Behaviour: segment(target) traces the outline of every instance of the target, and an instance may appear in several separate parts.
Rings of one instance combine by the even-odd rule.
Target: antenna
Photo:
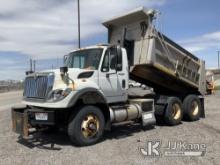
[[[35,73],[36,69],[36,60],[33,60],[33,70]]]
[[[220,51],[218,51],[218,70],[220,67],[220,60],[219,62],[220,58]]]
[[[30,59],[30,71],[32,71],[32,59]]]
[[[80,48],[81,47],[80,34],[80,0],[78,0],[78,47]]]

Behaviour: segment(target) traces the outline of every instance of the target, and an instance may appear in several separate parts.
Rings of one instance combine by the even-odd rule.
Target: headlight
[[[71,93],[72,89],[68,88],[64,90],[59,89],[52,91],[52,92],[49,96],[48,101],[50,101],[54,102],[59,101],[63,99]]]

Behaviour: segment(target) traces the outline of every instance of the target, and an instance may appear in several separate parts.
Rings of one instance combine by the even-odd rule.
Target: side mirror
[[[121,51],[121,47],[119,46],[116,47],[117,51],[117,55],[119,56],[122,52]]]
[[[70,55],[64,55],[63,60],[64,65],[65,65],[69,56]]]
[[[121,71],[122,69],[122,60],[121,62],[122,58],[122,53],[121,46],[117,46],[117,58],[116,71]]]
[[[65,75],[68,71],[68,67],[64,66],[65,67],[60,67],[60,71],[61,75]]]

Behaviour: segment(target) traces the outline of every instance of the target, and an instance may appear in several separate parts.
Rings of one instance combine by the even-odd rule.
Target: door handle
[[[112,75],[117,74],[115,73],[117,72],[113,73],[106,73],[106,78],[109,78],[111,74]]]
[[[122,88],[125,88],[126,86],[126,80],[123,79],[122,82]]]
[[[126,74],[124,73],[118,73],[118,75],[124,76]]]

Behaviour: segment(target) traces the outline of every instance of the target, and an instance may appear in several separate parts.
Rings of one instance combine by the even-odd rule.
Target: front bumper
[[[40,126],[51,126],[55,125],[55,112],[53,111],[46,111],[39,109],[30,109],[30,108],[26,106],[21,106],[23,107],[14,107],[11,109],[12,125],[12,129],[14,132],[19,134],[23,136],[23,137],[27,137],[32,133],[33,129],[34,128],[35,128],[35,132],[39,127]],[[35,117],[35,113],[46,113],[48,117],[47,120],[36,120]]]

